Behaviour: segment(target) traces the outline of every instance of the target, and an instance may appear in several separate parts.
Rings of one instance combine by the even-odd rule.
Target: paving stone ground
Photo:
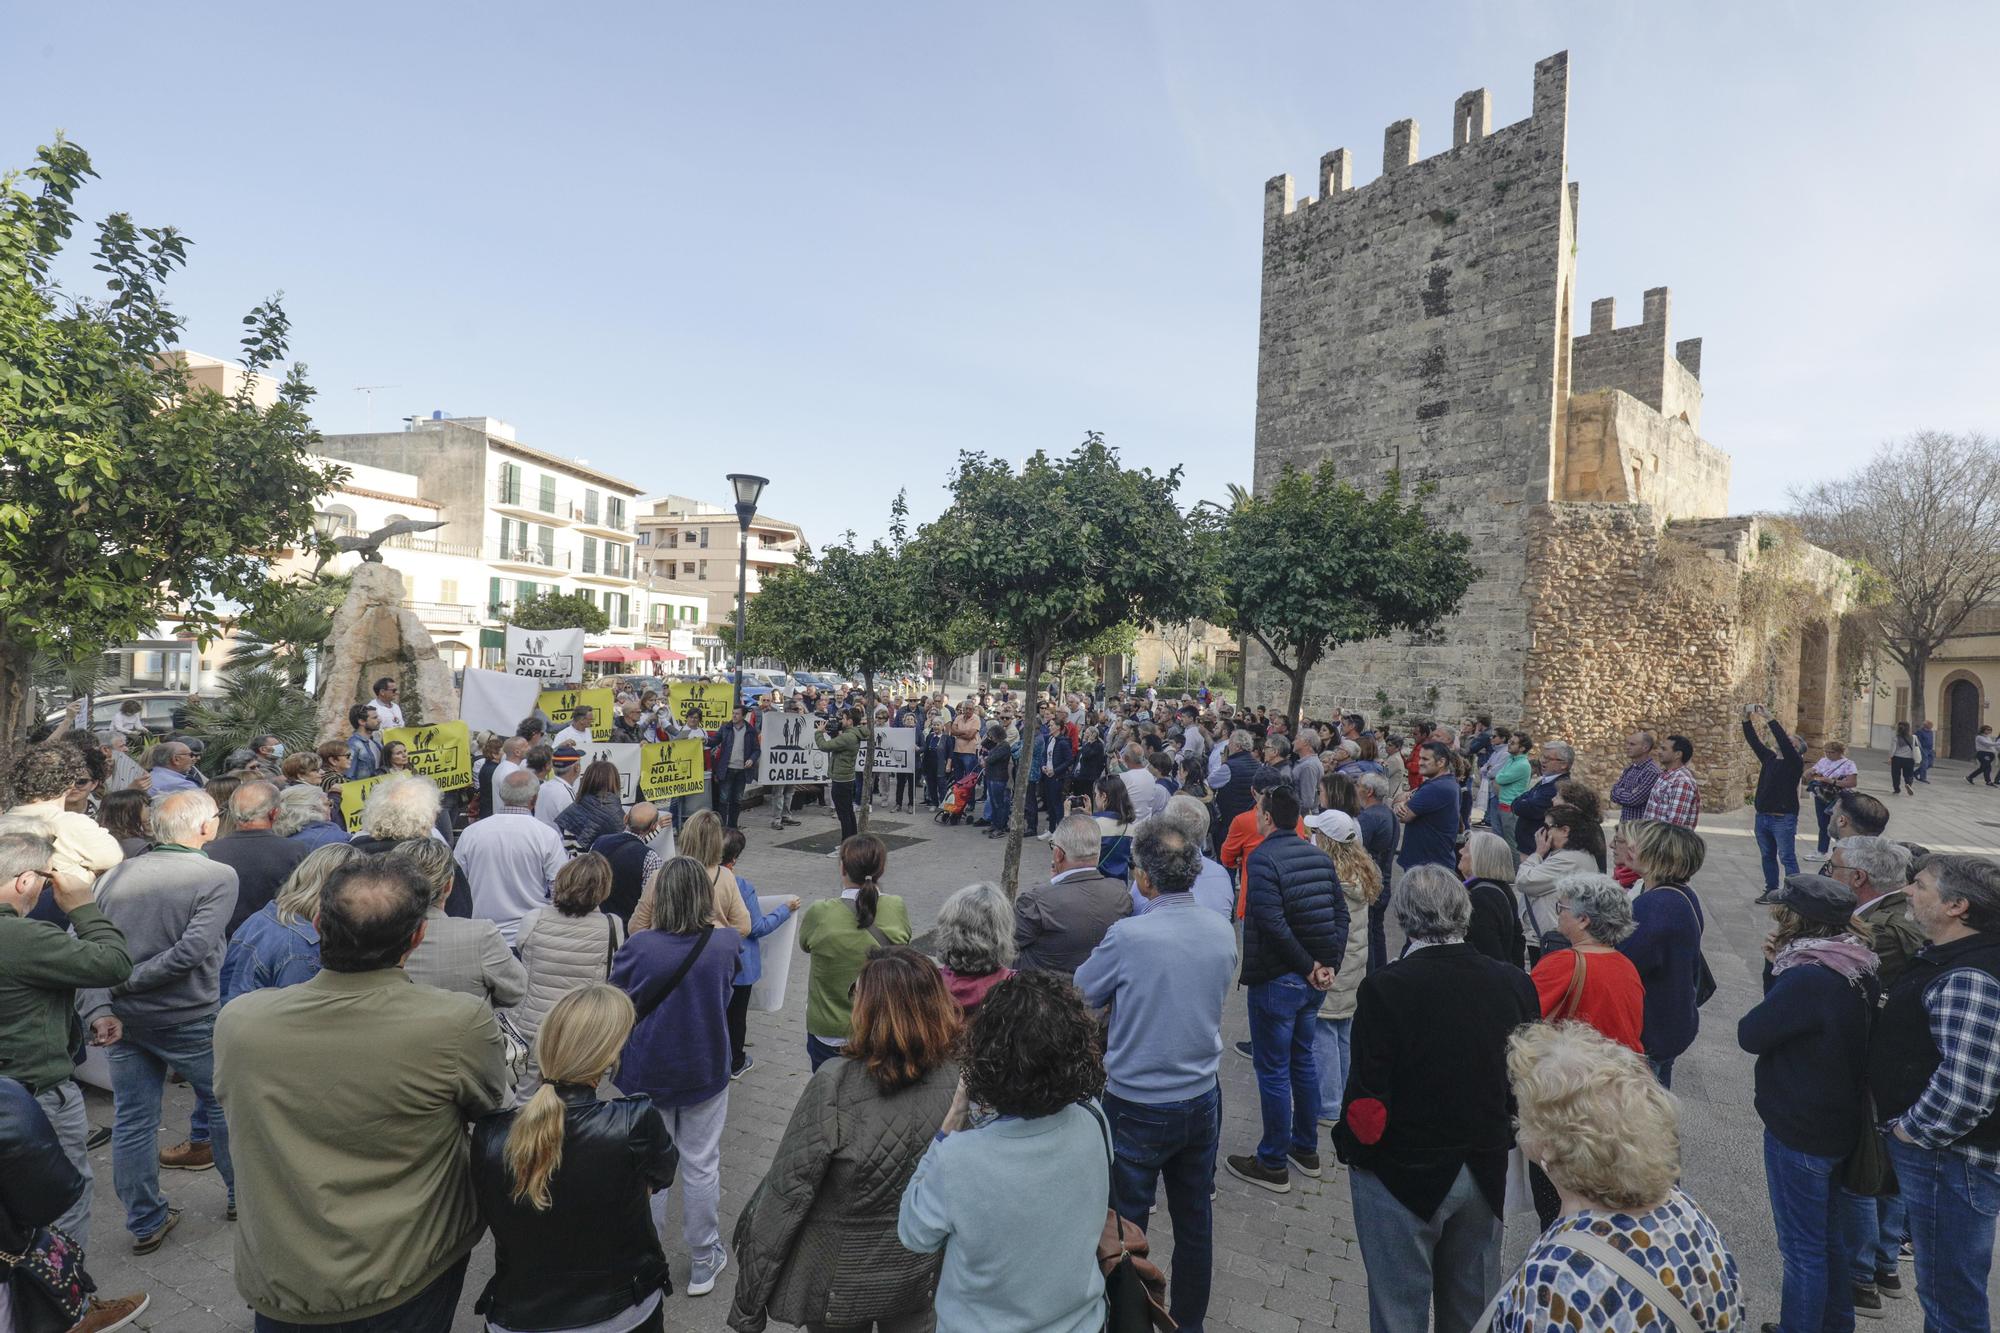
[[[1696,884],[1710,918],[1707,947],[1719,991],[1703,1012],[1700,1040],[1677,1064],[1674,1089],[1682,1101],[1685,1185],[1718,1221],[1742,1268],[1753,1321],[1776,1318],[1781,1269],[1762,1177],[1761,1126],[1752,1107],[1751,1060],[1735,1044],[1735,1022],[1757,999],[1766,911],[1750,903],[1762,886],[1748,809],[1704,820],[1710,860]],[[1263,1333],[1367,1327],[1366,1285],[1345,1176],[1328,1151],[1323,1181],[1296,1179],[1293,1193],[1280,1197],[1218,1173],[1211,1329]],[[232,1239],[217,1175],[164,1172],[166,1192],[187,1217],[153,1256],[132,1257],[112,1183],[109,1147],[92,1154],[96,1176],[91,1267],[108,1295],[148,1289],[154,1305],[134,1327],[165,1333],[204,1333],[252,1326],[231,1277]],[[804,986],[796,977],[783,1012],[752,1015],[753,1070],[731,1088],[722,1170],[724,1236],[771,1158],[808,1073],[804,1047]],[[1887,796],[1887,755],[1862,752],[1863,784],[1891,803],[1891,835],[1945,849],[2000,854],[2000,791],[1965,785],[1966,765],[1941,762],[1916,797]],[[917,839],[892,853],[886,889],[904,896],[921,931],[950,892],[966,883],[998,877],[1002,844],[977,830],[878,812],[877,829]],[[839,888],[821,843],[830,845],[831,817],[809,807],[802,828],[774,835],[752,810],[743,821],[752,842],[739,867],[764,894],[824,898]],[[1231,1054],[1223,1058],[1224,1153],[1248,1151],[1258,1135],[1255,1087],[1249,1062]],[[669,1330],[724,1330],[731,1280],[728,1274],[707,1298],[671,1297],[666,1308]],[[491,1270],[490,1242],[475,1251],[455,1333],[475,1333],[483,1325],[470,1306]],[[192,1098],[184,1087],[172,1087],[164,1120],[163,1145],[183,1139]],[[1922,1327],[1914,1296],[1861,1327],[1895,1333]],[[1505,1249],[1511,1266],[1535,1238],[1531,1215],[1509,1219]],[[1231,1042],[1248,1034],[1241,991],[1225,1010],[1225,1035]],[[686,1264],[674,1208],[666,1244],[681,1284]],[[1154,1222],[1155,1253],[1170,1260],[1172,1239],[1163,1208]],[[93,1124],[111,1124],[110,1098],[92,1090],[89,1109]],[[1798,847],[1803,866],[1810,869],[1814,835],[1808,810]],[[1029,843],[1024,874],[1044,868],[1045,844]],[[811,839],[805,851],[781,846]]]

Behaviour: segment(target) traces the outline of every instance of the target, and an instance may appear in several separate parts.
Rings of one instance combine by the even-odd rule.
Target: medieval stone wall
[[[1624,766],[1624,740],[1633,730],[1685,734],[1693,744],[1705,811],[1735,809],[1753,789],[1758,762],[1741,736],[1742,708],[1758,701],[1807,745],[1836,729],[1840,690],[1829,636],[1847,597],[1841,565],[1814,548],[1788,544],[1763,520],[1744,517],[1660,528],[1645,505],[1557,503],[1535,510],[1527,584],[1536,608],[1520,721],[1536,739],[1565,739],[1577,749],[1579,775],[1604,791]],[[1760,599],[1752,584],[1761,577],[1812,603],[1808,614]],[[1771,553],[1784,545],[1784,565]]]

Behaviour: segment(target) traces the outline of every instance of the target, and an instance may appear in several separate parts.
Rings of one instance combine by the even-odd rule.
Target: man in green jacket
[[[72,1075],[83,1048],[83,1028],[75,1007],[78,990],[115,986],[130,977],[133,965],[124,936],[95,903],[93,878],[54,875],[54,841],[26,820],[0,823],[0,1074],[22,1083],[36,1098],[53,1125],[66,1154],[85,1182],[80,1197],[55,1223],[82,1248],[88,1249],[92,1174],[86,1147],[89,1129],[82,1095]],[[29,916],[47,884],[52,889],[55,905],[68,915],[75,934]],[[118,1019],[106,1015],[91,1024],[93,1044],[113,1044],[122,1036]]]
[[[482,1231],[470,1175],[467,1124],[503,1105],[511,1085],[500,1032],[485,998],[413,984],[401,966],[422,939],[431,894],[412,866],[393,857],[366,857],[329,877],[318,905],[322,971],[308,982],[244,993],[222,1008],[215,1028],[215,1090],[227,1116],[241,1222],[235,1236],[234,1277],[238,1291],[265,1322],[347,1328],[362,1320],[403,1333],[449,1333],[471,1250]]]

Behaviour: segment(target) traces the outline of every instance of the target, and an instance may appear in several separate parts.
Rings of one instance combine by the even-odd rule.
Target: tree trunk
[[[7,751],[24,742],[37,720],[34,715],[33,654],[29,648],[0,639],[0,751]]]
[[[1020,741],[1011,769],[1013,778],[1010,805],[1010,827],[1007,834],[1003,864],[1002,883],[1010,902],[1018,898],[1020,865],[1024,834],[1028,786],[1026,770],[1032,755],[1032,734],[1028,729],[1029,717],[1023,716]],[[1025,668],[1027,686],[1031,692],[1038,686],[1044,665],[1045,650],[1038,645],[1027,648]]]
[[[872,781],[874,765],[875,739],[874,733],[875,701],[874,674],[871,670],[863,670],[864,689],[866,700],[866,712],[862,729],[863,767],[858,827],[860,832],[868,832],[870,809],[872,805]]]
[[[1904,663],[1910,689],[1909,715],[1906,720],[1910,721],[1913,731],[1925,716],[1925,693],[1928,652],[1912,652]]]

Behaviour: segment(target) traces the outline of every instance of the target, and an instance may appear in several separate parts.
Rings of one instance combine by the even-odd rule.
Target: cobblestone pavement
[[[1750,903],[1762,885],[1748,809],[1703,821],[1710,859],[1697,884],[1711,921],[1706,947],[1720,989],[1705,1010],[1699,1043],[1677,1063],[1687,1188],[1715,1216],[1742,1267],[1753,1321],[1776,1318],[1780,1270],[1761,1167],[1761,1127],[1752,1108],[1751,1061],[1734,1043],[1734,1022],[1757,999],[1766,911]],[[1367,1326],[1366,1285],[1343,1171],[1327,1151],[1325,1180],[1294,1179],[1293,1193],[1279,1197],[1218,1173],[1212,1329],[1264,1333]],[[164,1333],[201,1333],[251,1327],[251,1317],[233,1287],[231,1226],[224,1221],[221,1181],[214,1173],[164,1173],[165,1189],[187,1217],[159,1252],[132,1257],[112,1183],[109,1147],[92,1154],[96,1175],[91,1266],[106,1294],[150,1290],[154,1305],[135,1326]],[[753,1070],[732,1088],[722,1169],[724,1236],[770,1159],[807,1076],[803,1031],[804,987],[796,979],[783,1012],[752,1015]],[[1966,765],[1941,762],[1920,796],[1886,797],[1887,756],[1858,753],[1867,790],[1881,788],[1893,811],[1890,833],[1934,847],[2000,853],[2000,792],[1965,785]],[[998,876],[1002,844],[973,829],[936,827],[928,818],[878,813],[876,828],[921,840],[892,854],[886,889],[904,896],[921,930],[949,892],[971,881]],[[777,846],[832,828],[829,817],[809,807],[803,828],[774,836],[753,810],[744,816],[751,844],[739,867],[765,895],[829,896],[839,885],[825,855]],[[1249,1061],[1224,1057],[1224,1152],[1248,1151],[1258,1134],[1255,1089]],[[666,1327],[678,1330],[724,1330],[731,1282],[727,1274],[709,1298],[670,1297]],[[482,1326],[470,1307],[491,1269],[491,1244],[479,1245],[454,1329],[474,1333]],[[183,1139],[191,1096],[174,1086],[164,1121],[162,1144]],[[1890,1301],[1886,1318],[1862,1326],[1889,1331],[1921,1328],[1915,1300]],[[1505,1249],[1511,1266],[1533,1241],[1533,1218],[1509,1219]],[[1248,1035],[1241,991],[1225,1011],[1226,1038]],[[680,1284],[686,1272],[675,1208],[667,1244]],[[1171,1257],[1170,1231],[1162,1208],[1154,1224],[1155,1253]],[[110,1098],[91,1092],[92,1123],[111,1124]],[[1030,842],[1023,875],[1046,869],[1041,844]],[[1807,869],[1814,843],[1809,810],[1798,851]]]

